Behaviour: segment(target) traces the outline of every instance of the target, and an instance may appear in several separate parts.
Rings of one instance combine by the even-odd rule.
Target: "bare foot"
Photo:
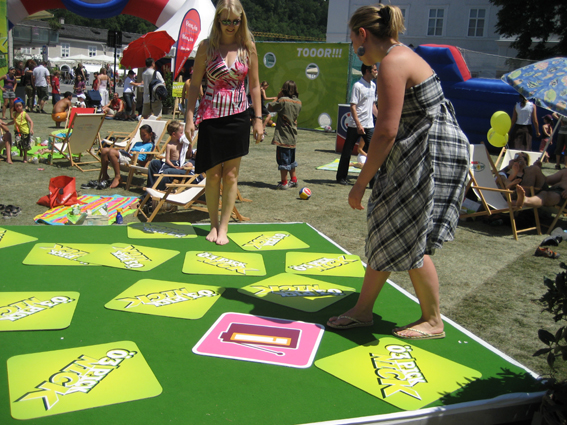
[[[109,175],[105,173],[105,175],[104,173],[101,177],[101,180],[100,181],[106,180],[110,180],[110,179]]]
[[[339,316],[337,316],[331,317],[326,324],[331,326],[333,325],[347,325],[353,321],[345,316],[358,320],[362,322],[369,322],[373,320],[373,316],[371,312],[370,314],[363,312],[357,312],[354,307],[340,316],[344,316],[339,319]]]
[[[395,328],[392,330],[400,335],[398,336],[411,337],[419,337],[424,335],[418,332],[408,329],[409,328],[416,329],[420,331],[425,332],[429,334],[438,334],[443,332],[444,326],[442,322],[439,324],[434,326],[427,322],[422,320],[420,320],[415,322],[408,325],[401,327]]]
[[[110,186],[110,188],[114,188],[118,187],[121,183],[121,179],[120,176],[114,178]]]
[[[206,241],[207,240],[211,242],[216,242],[217,240],[217,231],[216,227],[211,227],[211,229],[209,233],[206,237]]]
[[[525,191],[522,186],[518,185],[517,184],[516,189],[517,197],[516,204],[515,204],[517,209],[521,209],[523,207],[525,199]]]
[[[229,240],[226,232],[220,231],[218,231],[217,237],[216,241],[215,241],[217,245],[225,245],[229,243]]]

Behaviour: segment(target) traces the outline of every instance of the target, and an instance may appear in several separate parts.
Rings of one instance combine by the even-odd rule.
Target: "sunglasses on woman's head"
[[[227,26],[239,26],[241,22],[241,20],[240,19],[236,19],[234,20],[222,20],[220,21],[222,25]]]

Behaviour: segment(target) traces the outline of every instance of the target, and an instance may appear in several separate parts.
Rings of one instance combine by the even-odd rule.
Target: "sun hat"
[[[81,98],[86,99],[86,98],[85,94],[79,94],[78,93],[77,98]]]

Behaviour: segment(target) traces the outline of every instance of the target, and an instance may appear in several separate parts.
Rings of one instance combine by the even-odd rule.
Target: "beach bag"
[[[164,102],[168,97],[168,93],[166,88],[164,82],[157,78],[157,70],[153,73],[153,77],[149,85],[150,92],[151,96],[151,100],[158,100]]]
[[[40,205],[46,206],[51,209],[61,205],[70,206],[78,203],[75,178],[67,176],[59,176],[50,179],[49,190],[49,194],[40,198],[37,202]]]

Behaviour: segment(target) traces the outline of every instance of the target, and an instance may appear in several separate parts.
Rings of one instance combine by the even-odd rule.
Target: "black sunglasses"
[[[240,19],[236,19],[234,20],[222,20],[220,21],[222,25],[227,26],[239,26],[241,22],[241,20]]]

